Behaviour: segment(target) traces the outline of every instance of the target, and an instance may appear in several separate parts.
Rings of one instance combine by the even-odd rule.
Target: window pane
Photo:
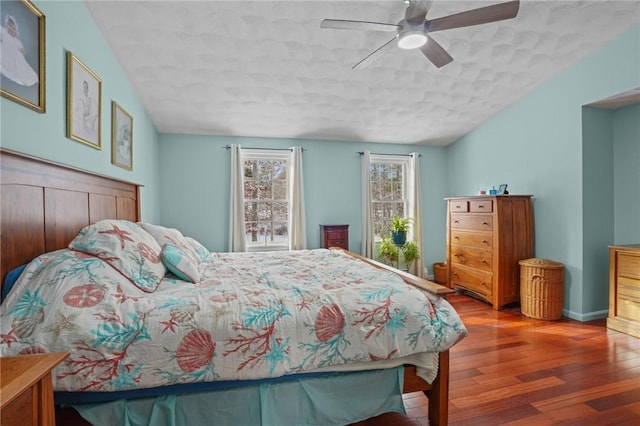
[[[266,159],[259,158],[257,154],[247,153],[252,159],[244,161],[245,229],[245,239],[248,248],[259,249],[268,249],[275,246],[282,247],[287,247],[289,243],[288,228],[288,186],[287,173],[288,161],[284,159],[273,159],[274,153],[268,154],[272,158]]]
[[[370,180],[372,196],[372,215],[374,230],[374,235],[376,239],[380,239],[391,235],[390,227],[393,216],[399,216],[404,217],[406,201],[405,191],[404,160],[396,162],[386,160],[382,162],[372,162],[370,170]]]
[[[286,180],[279,180],[273,182],[273,199],[278,200],[286,200],[288,199],[288,195],[287,182]]]

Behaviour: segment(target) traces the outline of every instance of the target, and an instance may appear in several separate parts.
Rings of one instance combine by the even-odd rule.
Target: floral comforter
[[[379,270],[342,252],[321,249],[289,252],[248,253],[213,253],[200,264],[201,280],[195,284],[181,281],[167,274],[153,294],[142,292],[105,262],[90,255],[65,249],[43,255],[31,262],[1,307],[0,352],[2,356],[43,352],[68,351],[72,354],[54,372],[54,389],[58,391],[116,391],[204,381],[261,379],[356,362],[401,357],[416,353],[445,351],[468,333],[455,311],[445,300],[428,295],[404,283],[392,273]]]

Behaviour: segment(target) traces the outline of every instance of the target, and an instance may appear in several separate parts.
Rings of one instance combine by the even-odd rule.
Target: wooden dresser
[[[55,424],[55,417],[51,371],[67,357],[68,352],[26,355],[0,358],[1,381],[0,402],[0,425],[5,426],[43,426]]]
[[[349,225],[320,225],[321,246],[322,248],[339,247],[349,250],[349,244],[348,229]]]
[[[446,254],[450,287],[464,290],[492,304],[495,311],[507,304],[520,301],[520,269],[518,261],[534,257],[533,215],[531,195],[497,195],[495,196],[476,196],[447,198],[448,207],[447,222],[447,245]]]
[[[609,285],[609,311],[607,321],[607,327],[611,329],[632,335],[640,338],[640,244],[632,245],[610,246],[609,251],[610,256]]]

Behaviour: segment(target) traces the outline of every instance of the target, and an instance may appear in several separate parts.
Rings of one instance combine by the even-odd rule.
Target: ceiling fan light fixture
[[[427,41],[427,37],[424,31],[416,29],[417,30],[410,30],[404,31],[399,35],[397,43],[398,47],[405,49],[413,49],[418,48],[424,45]]]

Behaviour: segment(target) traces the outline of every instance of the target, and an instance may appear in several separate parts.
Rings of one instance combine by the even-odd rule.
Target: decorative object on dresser
[[[349,225],[320,225],[321,245],[322,248],[339,247],[349,250],[349,246],[348,229]]]
[[[492,304],[495,311],[507,304],[520,301],[520,272],[519,261],[533,257],[534,248],[532,195],[498,195],[496,196],[476,196],[448,198],[446,262],[448,266],[449,285],[470,293]]]
[[[610,282],[609,297],[609,311],[607,321],[607,327],[640,338],[640,244],[609,246],[610,261],[609,278]]]
[[[0,360],[1,381],[0,402],[0,423],[4,426],[55,425],[55,417],[51,371],[67,357],[68,353],[62,352],[45,354],[41,353],[11,357],[5,357]]]

